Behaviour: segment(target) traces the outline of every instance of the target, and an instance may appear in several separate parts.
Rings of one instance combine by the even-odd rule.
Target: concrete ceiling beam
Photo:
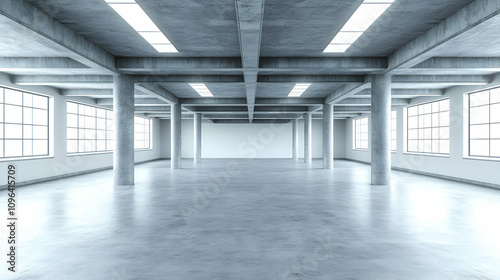
[[[202,107],[187,107],[190,111],[198,113],[211,114],[246,114],[249,112],[243,107],[218,107],[220,106],[208,107],[204,106]],[[304,113],[309,112],[309,107],[302,106],[284,107],[270,107],[258,106],[256,108],[255,115],[260,113],[265,114],[273,114],[294,113]]]
[[[83,37],[67,27],[53,19],[52,17],[36,8],[32,5],[25,1],[20,0],[16,1],[6,0],[0,0],[0,23],[6,28],[17,31],[20,35],[31,39],[50,48],[58,47],[67,51],[70,53],[70,58],[90,67],[101,70],[107,74],[111,74],[116,73],[114,57],[109,53],[99,46]]]
[[[428,69],[433,70],[437,68],[442,69],[463,70],[481,70],[500,71],[500,58],[496,57],[434,57],[427,60],[412,67],[412,69]]]
[[[219,106],[213,105],[215,106],[184,106],[184,108],[193,112],[201,113],[208,112],[214,112],[219,113],[217,112],[224,113],[246,113],[248,112],[246,107],[244,106]]]
[[[354,112],[361,113],[367,113],[371,112],[371,106],[336,106],[335,104],[334,111],[334,112],[338,113],[345,112],[356,113]]]
[[[397,88],[398,84],[423,84],[427,85],[436,84],[453,86],[464,85],[484,85],[488,84],[492,82],[492,76],[486,75],[398,75],[396,76],[392,76],[392,86]]]
[[[283,119],[256,119],[251,123],[266,124],[274,124],[272,123],[279,124],[284,124],[288,123],[292,121],[292,119],[287,120]],[[214,118],[213,123],[218,124],[234,124],[245,123],[249,123],[249,119],[215,119]]]
[[[193,71],[241,71],[242,65],[241,58],[221,57],[223,58],[171,58],[165,57],[161,58],[155,57],[142,58],[142,57],[137,58],[133,57],[119,57],[115,59],[116,61],[116,68],[121,71],[127,73],[149,73],[154,72],[156,73],[166,71],[166,72],[175,71],[184,71],[188,70]]]
[[[300,105],[306,106],[313,105],[319,105],[324,103],[324,98],[256,98],[255,106],[268,106],[273,105],[277,106]],[[213,105],[222,106],[247,105],[245,98],[184,98],[180,99],[180,103],[184,106],[215,106]]]
[[[165,106],[169,105],[167,103],[162,101],[155,98],[143,98],[139,99],[135,99],[134,101],[134,105],[137,106]],[[97,105],[113,105],[113,98],[104,98],[100,99],[97,99],[96,102]]]
[[[240,46],[240,50],[245,82],[248,107],[249,121],[251,124],[253,117],[254,107],[256,95],[256,87],[260,55],[262,30],[263,26],[264,8],[265,0],[235,0],[237,21]]]
[[[324,98],[257,98],[256,101],[256,106],[269,105],[281,106],[294,105],[310,106],[317,105],[321,105],[325,102]]]
[[[271,119],[278,118],[291,119],[295,119],[301,116],[303,114],[301,113],[289,113],[271,114],[256,112],[255,115],[255,119]]]
[[[137,84],[156,83],[244,83],[244,77],[236,75],[163,75],[158,76],[150,75],[135,75],[134,80]],[[113,76],[105,75],[14,75],[12,81],[18,84],[29,85],[47,85],[63,83],[102,83],[113,84]],[[257,80],[258,83],[329,83],[336,84],[361,83],[365,81],[365,77],[361,75],[264,75],[260,75]]]
[[[70,97],[83,97],[104,98],[113,98],[113,90],[111,89],[62,89],[64,90],[60,90],[60,95]],[[143,93],[136,90],[135,93],[135,98],[149,98],[149,95],[147,95]]]
[[[241,58],[228,57],[215,57],[207,58],[191,57],[185,58],[129,57],[117,57],[115,63],[117,69],[124,72],[139,73],[146,73],[168,71],[192,71],[196,70],[205,71],[243,71],[243,62]],[[350,71],[380,71],[387,68],[387,58],[298,58],[262,57],[259,64],[244,67],[261,70],[280,70],[329,69],[334,68],[342,70],[343,69]]]
[[[25,69],[36,69],[41,70],[48,69],[59,69],[63,70],[74,69],[91,69],[87,66],[70,58],[58,57],[0,57],[0,71],[17,71]]]
[[[306,113],[310,111],[310,107],[308,106],[281,106],[277,107],[273,106],[257,106],[255,112],[274,113]]]
[[[107,75],[15,75],[17,76],[12,76],[11,81],[16,84],[21,85],[47,85],[49,86],[61,84],[102,84],[113,85],[113,76]]]
[[[371,88],[371,83],[369,82],[365,82],[363,83],[345,84],[330,94],[325,98],[325,103],[330,104],[334,104],[352,96],[357,94],[358,93],[363,91],[363,90]]]
[[[413,40],[389,56],[388,65],[388,69],[383,72],[387,73],[397,69],[412,67],[429,59],[435,56],[437,49],[448,41],[460,36],[468,36],[468,34],[478,32],[498,15],[500,14],[500,1],[496,0],[476,0],[463,8],[422,35]]]
[[[234,124],[249,123],[249,119],[247,118],[245,119],[214,119],[212,120],[214,124]]]
[[[257,78],[259,83],[343,83],[359,83],[365,81],[365,75],[261,75]]]
[[[135,106],[134,108],[134,112],[138,114],[143,114],[152,113],[156,114],[161,113],[170,113],[170,107],[172,106]],[[107,108],[108,109],[113,110],[113,106],[111,105],[97,105],[103,108]]]
[[[244,78],[240,75],[135,75],[134,79],[136,83],[244,83]]]
[[[248,120],[248,114],[216,114],[204,113],[201,115],[205,118],[210,119],[244,119]]]
[[[359,117],[362,115],[358,113],[335,113],[334,111],[334,117],[343,118],[354,118]]]
[[[171,106],[136,106],[135,105],[134,110],[136,113],[151,113],[166,112],[170,112]]]
[[[164,88],[158,85],[152,84],[135,84],[135,89],[158,99],[163,102],[165,102],[169,104],[175,104],[179,103],[179,99],[175,95],[168,91]]]
[[[113,96],[113,90],[105,89],[64,89],[60,91],[60,95],[70,97],[89,97],[112,98]]]
[[[361,105],[371,106],[371,98],[348,98],[336,103],[336,105],[353,106],[363,106]],[[393,105],[409,105],[410,103],[410,99],[396,98],[392,98],[391,103]]]
[[[294,57],[290,58],[268,57],[264,57],[260,59],[259,70],[299,70],[328,69],[335,68],[335,69],[360,72],[380,71],[386,69],[388,64],[387,58],[346,58],[342,57],[330,58],[304,58]]]
[[[164,113],[159,112],[157,113],[145,113],[144,115],[145,117],[154,118],[170,118],[171,116],[170,112]],[[184,113],[183,111],[182,116],[184,118],[194,115],[191,113]]]
[[[241,105],[245,106],[247,105],[246,98],[182,98],[178,101],[184,106],[215,106],[213,105],[222,106],[228,106]]]
[[[440,89],[392,89],[392,98],[409,98],[421,96],[441,96],[445,94],[444,90]],[[371,89],[366,89],[353,96],[354,97],[371,98]]]

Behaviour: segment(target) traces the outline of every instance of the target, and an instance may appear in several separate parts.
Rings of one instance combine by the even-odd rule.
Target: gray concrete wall
[[[18,177],[17,182],[19,183],[47,178],[51,178],[73,174],[78,174],[87,171],[112,167],[113,163],[113,153],[107,153],[85,155],[67,156],[66,147],[66,101],[71,100],[91,105],[96,103],[91,98],[77,98],[75,97],[67,98],[58,94],[55,89],[49,87],[37,86],[20,86],[12,84],[8,76],[4,74],[0,73],[0,85],[34,92],[51,96],[52,104],[50,111],[52,120],[49,124],[54,124],[51,128],[50,140],[51,154],[49,157],[41,159],[0,161],[0,170],[7,170],[7,165],[12,162],[16,163],[18,170]],[[159,120],[153,120],[153,149],[146,151],[135,151],[135,162],[141,162],[160,158],[160,139],[161,133]]]
[[[160,134],[161,132],[160,139],[161,139],[158,145],[160,146],[160,154],[161,158],[169,159],[171,155],[171,131],[170,120],[159,120],[160,124]]]

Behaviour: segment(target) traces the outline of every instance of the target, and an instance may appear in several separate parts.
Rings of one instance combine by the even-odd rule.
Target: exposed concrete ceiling
[[[201,112],[205,118],[217,122],[267,122],[280,119],[286,121],[299,117],[305,112],[315,112],[314,117],[321,117],[321,104],[326,102],[335,104],[336,118],[356,117],[359,113],[370,112],[370,74],[387,73],[393,75],[393,106],[405,105],[418,96],[441,96],[447,88],[463,85],[487,85],[500,70],[500,3],[496,0],[397,0],[345,54],[323,54],[323,50],[363,0],[228,0],[214,1],[192,0],[136,0],[180,52],[175,54],[159,54],[103,0],[72,1],[68,0],[20,0],[16,1],[0,0],[0,71],[12,75],[12,81],[20,85],[46,85],[59,88],[62,95],[91,97],[97,99],[97,104],[111,108],[113,74],[127,74],[136,75],[136,112],[159,118],[170,118],[169,104],[183,103],[185,117],[194,112]],[[313,84],[300,98],[287,98],[289,91],[299,82]],[[201,98],[188,83],[206,83],[215,98]]]

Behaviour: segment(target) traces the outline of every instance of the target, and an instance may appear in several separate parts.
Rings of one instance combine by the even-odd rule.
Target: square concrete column
[[[181,121],[182,117],[181,112],[181,106],[178,102],[177,104],[171,104],[171,169],[181,169]]]
[[[115,185],[134,185],[134,81],[132,76],[124,75],[118,75],[114,77],[113,96],[113,105],[115,128],[115,145],[113,155],[113,163],[114,181]]]
[[[201,161],[201,139],[202,121],[202,117],[201,113],[195,113],[194,116],[194,163],[200,163]]]
[[[306,113],[303,115],[304,119],[304,162],[309,164],[312,163],[312,114],[310,113]]]
[[[391,76],[387,75],[372,75],[371,104],[371,181],[372,185],[390,185],[391,177],[390,178],[391,170],[390,132],[391,114]]]
[[[298,159],[298,140],[299,136],[298,129],[298,119],[294,119],[292,122],[292,159],[295,161],[299,160]]]
[[[324,169],[333,169],[334,159],[334,126],[333,105],[331,104],[324,104],[323,107],[323,163]]]

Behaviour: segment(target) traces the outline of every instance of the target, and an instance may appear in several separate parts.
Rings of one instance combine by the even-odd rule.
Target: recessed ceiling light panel
[[[346,51],[368,28],[390,7],[394,0],[365,0],[359,7],[325,49],[324,52],[327,53],[331,52],[336,53],[342,53]]]
[[[307,84],[300,83],[296,84],[289,94],[288,97],[299,97],[309,88],[311,84]]]
[[[209,89],[207,88],[205,84],[201,83],[191,83],[189,84],[200,96],[205,97],[213,97],[213,95]]]
[[[163,33],[159,29],[156,25],[136,2],[132,0],[105,0],[110,6],[149,43],[159,52],[178,52],[176,48],[171,43]]]

